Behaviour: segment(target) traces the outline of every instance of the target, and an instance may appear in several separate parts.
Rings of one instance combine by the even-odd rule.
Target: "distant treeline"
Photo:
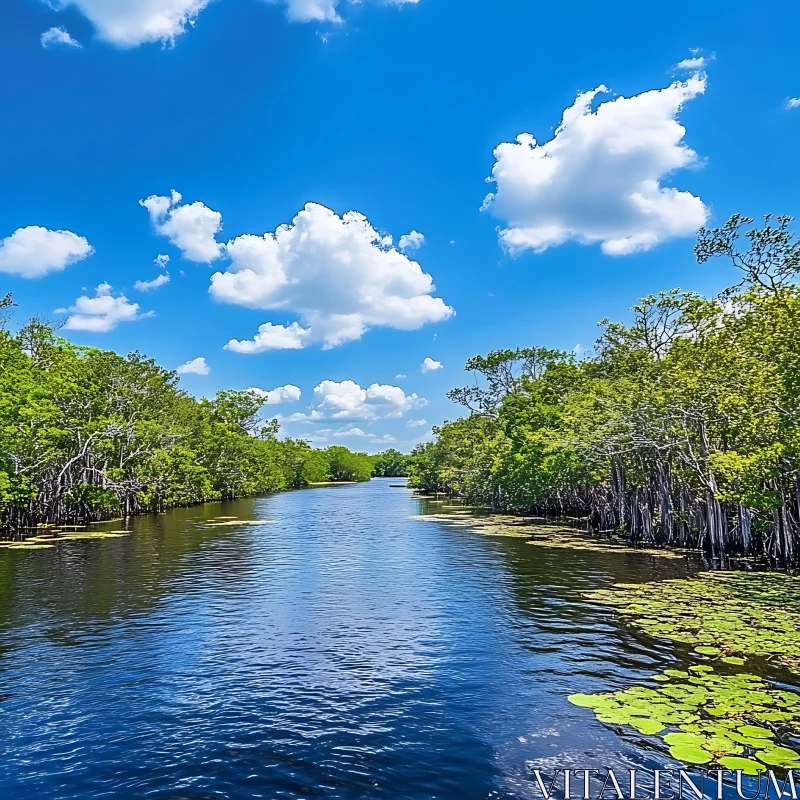
[[[448,492],[510,512],[586,516],[594,530],[623,530],[635,541],[703,548],[710,556],[758,555],[782,565],[796,564],[800,555],[800,291],[795,281],[800,270],[800,244],[789,228],[791,218],[768,218],[762,228],[750,228],[752,220],[735,215],[722,229],[701,230],[695,250],[699,264],[715,256],[726,256],[741,273],[741,283],[711,299],[675,290],[647,297],[634,307],[631,325],[604,320],[594,351],[583,356],[539,347],[494,352],[471,359],[465,368],[475,374],[475,384],[450,392],[450,398],[470,409],[470,415],[436,429],[436,440],[415,448],[410,468],[411,484],[425,490]]]
[[[124,357],[108,351],[74,345],[59,337],[50,325],[33,319],[13,335],[4,325],[13,303],[9,295],[0,298],[0,530],[18,531],[44,523],[77,523],[282,490],[319,482],[368,480],[373,475],[405,474],[404,455],[392,450],[375,457],[336,446],[319,451],[300,439],[279,439],[277,421],[267,422],[259,415],[265,400],[247,391],[221,391],[211,400],[194,398],[179,389],[177,376],[137,352]]]

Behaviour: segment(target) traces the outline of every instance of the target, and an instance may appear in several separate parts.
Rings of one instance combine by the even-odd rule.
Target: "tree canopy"
[[[0,298],[0,528],[23,529],[43,523],[81,522],[148,511],[158,511],[174,506],[276,491],[316,482],[369,479],[373,466],[372,457],[339,446],[317,451],[304,441],[278,438],[278,424],[260,416],[265,400],[248,391],[221,391],[212,399],[195,399],[179,389],[177,375],[137,352],[126,355],[75,345],[58,336],[51,326],[34,318],[13,335],[5,328],[5,320],[13,305],[10,294]]]

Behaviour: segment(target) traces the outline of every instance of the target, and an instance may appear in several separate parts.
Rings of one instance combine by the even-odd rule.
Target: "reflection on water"
[[[621,688],[671,664],[673,649],[626,630],[609,609],[588,603],[581,594],[617,582],[686,575],[686,564],[640,555],[529,547],[522,539],[481,536],[464,529],[412,518],[442,507],[416,498],[393,479],[203,506],[135,520],[130,538],[65,542],[50,551],[0,551],[0,795],[4,798],[270,798],[526,798],[538,796],[528,766],[661,767],[664,758],[642,738],[620,737],[565,700],[570,692]],[[223,515],[266,524],[205,526]]]

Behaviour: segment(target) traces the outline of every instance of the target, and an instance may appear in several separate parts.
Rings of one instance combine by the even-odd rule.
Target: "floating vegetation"
[[[641,584],[619,584],[609,590],[598,590],[587,595],[590,599],[612,606],[629,621],[655,637],[692,645],[699,654],[712,657],[731,665],[742,665],[745,657],[769,657],[772,661],[800,674],[800,579],[776,573],[733,573],[702,573],[697,578],[671,580]]]
[[[232,520],[215,522],[213,521],[206,523],[201,527],[217,527],[243,525],[254,525],[271,524],[275,521],[269,520],[240,520],[236,519]]]
[[[800,753],[782,743],[787,736],[800,732],[800,695],[773,688],[759,677],[751,674],[717,675],[709,665],[696,665],[688,671],[670,670],[654,677],[661,685],[657,688],[638,686],[612,693],[569,695],[568,700],[575,705],[591,709],[599,721],[612,726],[630,726],[646,736],[658,735],[668,747],[672,757],[687,764],[707,764],[713,761],[729,769],[740,769],[750,775],[769,767],[800,769]]]
[[[122,530],[110,531],[77,531],[65,533],[41,526],[38,529],[41,534],[18,541],[12,541],[0,542],[0,549],[15,550],[33,550],[50,549],[54,547],[56,543],[63,541],[100,540],[125,537],[130,535],[131,531]]]
[[[474,530],[481,535],[524,538],[529,538],[532,530],[528,528],[522,529],[507,525],[497,524],[496,518],[484,517],[473,517],[465,513],[451,513],[437,514],[415,515],[410,518],[426,521],[435,521],[444,522],[456,526],[467,527]]]
[[[559,549],[640,554],[668,559],[679,559],[685,557],[681,553],[671,550],[651,549],[634,547],[614,538],[593,536],[576,529],[540,524],[527,517],[499,515],[491,515],[479,517],[468,515],[468,512],[451,511],[447,513],[416,516],[411,518],[442,522],[468,527],[483,535],[526,538],[531,545]],[[464,506],[453,507],[461,510]]]
[[[528,544],[551,548],[590,551],[601,551],[621,553],[634,553],[668,559],[679,559],[684,557],[682,554],[674,551],[649,548],[638,548],[610,539],[601,539],[569,529],[556,529],[541,528],[535,531]]]

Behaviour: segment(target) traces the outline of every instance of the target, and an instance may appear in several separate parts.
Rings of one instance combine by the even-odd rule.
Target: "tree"
[[[790,230],[790,217],[766,218],[763,228],[747,229],[753,220],[736,215],[722,228],[700,231],[695,251],[700,264],[717,255],[727,256],[743,276],[739,284],[710,299],[675,289],[646,297],[633,307],[631,323],[603,321],[594,351],[579,361],[567,353],[537,347],[497,351],[470,359],[465,367],[475,375],[472,385],[449,393],[469,410],[469,416],[435,429],[436,440],[414,449],[409,467],[410,483],[426,491],[446,491],[508,511],[584,515],[594,528],[623,530],[634,541],[695,546],[720,559],[729,554],[759,554],[786,566],[800,558],[800,291],[794,281],[800,269],[800,243]]]

